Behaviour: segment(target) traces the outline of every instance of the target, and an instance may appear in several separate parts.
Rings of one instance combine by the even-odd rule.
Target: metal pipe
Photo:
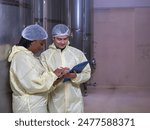
[[[43,21],[43,1],[39,0],[37,0],[35,1],[33,7],[34,5],[34,11],[33,9],[34,15],[34,23],[38,23],[38,24],[42,25]]]
[[[65,22],[68,27],[71,28],[71,13],[70,0],[65,0],[65,6],[66,4],[65,12],[66,16],[65,14],[66,18],[65,16]]]
[[[71,17],[72,15],[71,20],[71,28],[73,36],[72,41],[72,45],[77,48],[81,50],[82,50],[83,38],[83,0],[71,0],[71,5],[70,3],[71,7]]]
[[[91,43],[92,39],[92,4],[91,0],[84,0],[84,4],[83,19],[83,50],[88,60],[91,62],[91,55],[92,41]]]
[[[20,29],[22,30],[25,26],[25,8],[24,10],[23,6],[19,6],[19,13],[20,17],[19,15],[20,23],[19,22],[20,25]],[[25,0],[20,0],[19,3],[19,5],[23,5],[24,1]]]
[[[48,33],[48,0],[43,0],[43,26]],[[44,49],[46,49],[48,47],[47,42],[46,40],[46,44]]]

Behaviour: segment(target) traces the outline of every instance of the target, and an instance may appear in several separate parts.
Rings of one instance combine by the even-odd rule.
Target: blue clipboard
[[[82,71],[89,62],[87,61],[83,62],[82,62],[74,66],[69,72],[70,73],[75,73],[73,72],[79,73],[83,72]],[[69,81],[70,79],[69,78],[65,78],[63,82]]]

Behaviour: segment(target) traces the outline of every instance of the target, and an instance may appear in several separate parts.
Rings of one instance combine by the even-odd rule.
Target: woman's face
[[[36,53],[40,51],[46,43],[46,40],[35,40],[37,41],[33,41],[30,46],[29,49],[31,51],[34,53]]]
[[[60,49],[64,49],[65,48],[67,44],[69,39],[68,36],[61,36],[57,37],[53,37],[53,40],[56,47]]]

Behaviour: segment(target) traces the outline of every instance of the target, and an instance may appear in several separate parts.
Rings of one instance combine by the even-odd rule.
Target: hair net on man
[[[22,37],[26,39],[31,41],[38,40],[43,40],[48,38],[48,35],[45,29],[39,25],[37,24],[33,24],[35,25],[30,25],[25,28],[22,32]]]
[[[52,30],[52,35],[53,37],[62,36],[70,36],[70,30],[66,25],[62,24],[58,24],[54,26]]]

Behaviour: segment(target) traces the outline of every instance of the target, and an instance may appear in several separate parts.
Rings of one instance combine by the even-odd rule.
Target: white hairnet
[[[45,29],[39,25],[37,24],[33,24],[35,25],[30,25],[25,28],[22,32],[22,37],[26,39],[31,41],[38,40],[43,40],[48,38],[48,35]]]
[[[70,34],[70,30],[66,25],[62,24],[58,24],[54,26],[52,30],[52,35],[53,37],[62,36],[69,36]]]

